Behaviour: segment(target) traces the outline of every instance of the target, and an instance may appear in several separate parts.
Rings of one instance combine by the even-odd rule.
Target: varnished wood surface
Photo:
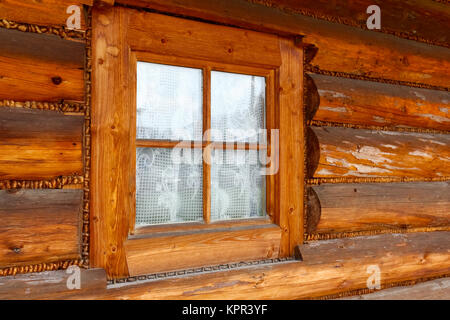
[[[0,190],[0,218],[2,222],[0,226],[0,266],[4,267],[47,262],[78,258],[80,253],[80,233],[82,198],[82,190],[35,190],[24,189],[15,191]]]
[[[0,180],[26,180],[52,178],[59,176],[83,175],[82,153],[83,116],[68,116],[52,111],[34,110],[0,107]]]
[[[125,242],[125,247],[130,275],[136,275],[179,270],[196,267],[215,265],[246,260],[256,260],[278,257],[281,237],[281,229],[275,225],[259,226],[236,228],[227,228],[220,230],[207,230],[191,232],[184,235],[176,234],[161,235],[154,237],[130,239]]]
[[[418,228],[450,226],[450,182],[424,182],[422,183],[397,183],[363,184],[326,184],[312,187],[317,197],[316,202],[314,194],[309,194],[310,204],[308,211],[311,217],[319,217],[319,219],[308,219],[308,226],[309,232],[322,234],[333,233],[377,230]],[[318,201],[320,206],[314,205]]]
[[[446,48],[400,38],[393,35],[365,30],[359,28],[326,21],[250,3],[243,0],[223,0],[211,2],[200,0],[191,0],[182,2],[153,0],[119,0],[118,3],[127,3],[203,19],[262,31],[293,35],[297,34],[304,35],[304,42],[313,44],[318,47],[318,53],[311,63],[321,69],[352,74],[358,76],[365,76],[417,83],[423,83],[428,85],[446,87],[450,86],[446,70],[450,69],[450,51]],[[428,26],[430,17],[425,22]]]
[[[311,101],[307,107],[314,115],[314,120],[365,125],[389,127],[414,127],[450,131],[450,92],[424,89],[388,84],[334,77],[315,74],[309,74],[314,83],[310,85],[311,89],[308,93]],[[314,110],[316,107],[314,98],[317,93],[320,97],[320,102],[318,110]]]
[[[33,24],[44,26],[66,26],[66,21],[71,16],[67,12],[67,8],[72,5],[76,5],[80,7],[81,11],[81,30],[86,30],[86,25],[85,16],[83,12],[83,4],[92,5],[94,1],[92,0],[78,0],[74,1],[70,0],[42,0],[38,1],[20,0],[3,0],[0,4],[0,18],[18,22]]]
[[[381,285],[448,274],[450,270],[450,253],[447,244],[450,240],[450,232],[431,232],[429,233],[391,234],[313,242],[303,245],[301,249],[304,262],[293,262],[261,267],[255,267],[168,279],[117,287],[87,295],[71,296],[80,299],[239,299],[300,299],[311,298],[353,290],[367,288],[367,280],[371,274],[366,272],[369,265],[377,265],[381,272]]]
[[[425,178],[450,176],[450,136],[445,134],[429,134],[406,132],[373,131],[368,130],[332,127],[311,127],[318,139],[318,146],[314,147],[315,152],[320,152],[319,163],[313,177],[420,177]]]

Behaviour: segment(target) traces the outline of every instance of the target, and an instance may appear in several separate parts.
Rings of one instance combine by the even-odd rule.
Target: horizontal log
[[[425,40],[437,42],[448,45],[450,42],[450,36],[446,30],[450,30],[450,8],[445,4],[432,1],[416,0],[408,1],[384,0],[381,5],[382,17],[381,31],[383,32],[399,34]],[[329,20],[366,28],[366,22],[369,14],[366,14],[367,7],[376,3],[372,0],[335,0],[331,2],[327,0],[249,0],[252,2],[273,6],[289,11],[313,16]],[[433,23],[429,23],[432,18]]]
[[[243,32],[226,26],[214,25],[196,21],[186,20],[159,14],[127,9],[129,24],[127,36],[128,42],[132,49],[140,51],[150,51],[160,54],[196,58],[225,63],[256,66],[278,67],[281,63],[281,55],[277,36],[251,31]],[[180,41],[184,44],[181,51],[179,45]],[[158,31],[150,33],[147,31],[153,29]]]
[[[67,13],[67,8],[72,5],[76,5],[80,7],[81,11],[80,20],[81,30],[86,30],[86,25],[85,16],[83,12],[83,4],[89,5],[93,5],[93,0],[42,0],[38,1],[16,0],[4,0],[0,2],[0,18],[17,22],[33,24],[45,26],[66,26],[67,19],[71,16],[71,13]]]
[[[33,190],[23,189],[11,191],[0,190],[0,235],[0,267],[5,267],[41,263],[78,258],[80,253],[80,233],[81,213],[83,190]]]
[[[318,140],[318,145],[313,148],[314,152],[320,152],[319,163],[313,177],[317,178],[348,177],[409,177],[422,178],[445,177],[450,176],[450,135],[442,134],[429,134],[405,132],[376,131],[336,127],[311,127]]]
[[[314,120],[388,127],[414,127],[450,131],[450,92],[425,89],[342,78],[313,74],[309,74],[317,88],[316,92],[312,91],[307,93],[312,96],[318,92],[320,99],[319,107],[313,118]],[[311,104],[306,107],[314,112],[315,105]]]
[[[447,245],[450,240],[450,232],[430,232],[426,233],[392,234],[312,242],[301,247],[303,262],[293,262],[225,271],[220,271],[197,275],[180,277],[124,286],[122,285],[88,295],[71,296],[72,298],[87,299],[254,299],[298,299],[311,298],[359,289],[366,289],[369,276],[368,267],[374,264],[380,268],[381,287],[391,283],[444,275],[450,273],[450,253]]]
[[[0,48],[0,100],[35,101],[58,101],[65,100],[84,101],[84,55],[85,47],[83,43],[75,42],[61,39],[53,35],[41,35],[0,28],[0,40],[2,44]]]
[[[227,263],[278,257],[281,238],[281,229],[275,225],[265,225],[237,228],[229,228],[221,230],[207,230],[192,232],[185,235],[170,234],[162,236],[143,238],[128,239],[124,244],[129,272],[131,276],[167,271],[182,270],[182,269]]]
[[[417,83],[421,83],[432,86],[449,87],[447,71],[450,67],[450,51],[446,48],[399,38],[393,35],[370,31],[326,21],[256,4],[250,3],[244,0],[219,0],[212,2],[201,0],[189,0],[181,2],[174,0],[118,0],[117,3],[135,5],[226,24],[285,35],[305,35],[304,42],[313,44],[319,49],[316,56],[311,63],[323,70],[347,73],[354,75]],[[429,24],[430,17],[424,23]]]
[[[18,299],[22,300],[47,298],[60,299],[66,294],[71,294],[75,293],[79,294],[84,293],[91,292],[95,290],[106,289],[107,280],[105,270],[96,268],[98,269],[73,269],[22,274],[11,276],[0,277],[0,300]],[[76,287],[77,283],[75,279],[75,270],[79,270],[79,288]],[[71,287],[68,287],[68,282]]]
[[[450,278],[443,278],[416,284],[411,286],[403,286],[381,290],[381,291],[373,293],[342,298],[340,300],[448,300],[450,296]]]
[[[450,182],[424,182],[422,183],[391,183],[369,184],[341,184],[323,185],[311,187],[315,193],[308,193],[311,204],[308,208],[309,216],[321,218],[308,220],[308,229],[310,233],[324,234],[332,233],[378,230],[420,228],[450,226]]]
[[[26,180],[50,178],[63,175],[83,175],[83,169],[82,155],[83,155],[82,140],[84,116],[69,116],[51,111],[33,110],[14,108],[0,108],[0,164],[0,180]]]

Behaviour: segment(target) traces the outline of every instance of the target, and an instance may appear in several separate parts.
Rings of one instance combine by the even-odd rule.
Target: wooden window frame
[[[114,278],[216,264],[249,260],[291,256],[296,246],[302,243],[303,235],[304,155],[304,131],[302,98],[303,51],[292,39],[241,29],[211,24],[120,7],[93,8],[92,107],[91,231],[91,266],[105,268],[109,278]],[[269,218],[171,225],[151,226],[135,229],[135,200],[136,146],[155,146],[144,141],[136,142],[136,61],[143,61],[188,67],[202,68],[204,74],[213,70],[264,76],[266,80],[266,117],[267,129],[279,129],[279,172],[267,178],[267,210]],[[210,115],[204,119],[204,128],[210,127]],[[204,78],[204,88],[210,89],[209,77]],[[209,110],[210,97],[206,97],[203,106]],[[211,206],[208,194],[204,199],[204,206]],[[204,172],[204,179],[210,180],[208,166]],[[173,146],[173,142],[160,142],[163,147]]]

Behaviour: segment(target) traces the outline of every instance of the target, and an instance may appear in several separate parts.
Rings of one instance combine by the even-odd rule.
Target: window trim
[[[301,244],[303,236],[303,193],[304,131],[302,103],[303,50],[294,44],[294,40],[257,32],[184,19],[119,7],[93,9],[93,80],[92,113],[91,238],[91,266],[105,268],[110,279],[143,272],[148,274],[153,269],[139,269],[130,257],[135,257],[142,267],[141,256],[158,257],[158,247],[153,247],[155,255],[143,245],[159,237],[137,234],[130,236],[134,223],[130,223],[130,214],[134,209],[134,195],[133,186],[136,163],[130,148],[136,149],[136,132],[135,100],[136,84],[129,70],[136,70],[136,52],[146,50],[168,56],[179,56],[187,52],[192,58],[226,64],[241,65],[245,68],[267,68],[271,70],[274,92],[266,99],[273,99],[276,109],[266,118],[273,117],[275,123],[279,122],[280,136],[280,156],[279,173],[269,178],[274,180],[275,189],[266,200],[281,214],[274,216],[274,225],[263,221],[262,226],[248,225],[228,229],[223,241],[216,248],[219,253],[231,250],[226,262],[233,262],[233,251],[239,259],[244,259],[238,252],[243,250],[238,241],[248,239],[244,244],[253,250],[247,255],[251,259],[259,257],[263,258],[277,250],[280,257],[293,255],[295,246]],[[194,248],[203,244],[197,240],[215,231],[203,230],[196,225],[197,231],[188,231],[197,237],[190,243]],[[180,261],[192,254],[188,246],[183,245],[178,255],[174,255],[174,261]],[[209,260],[210,252],[200,261],[205,263],[221,263],[221,259]],[[199,50],[198,43],[208,45]],[[114,87],[114,95],[109,91]]]

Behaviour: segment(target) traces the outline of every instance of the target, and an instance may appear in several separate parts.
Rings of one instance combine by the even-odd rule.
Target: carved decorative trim
[[[59,36],[64,39],[85,39],[85,32],[83,31],[72,30],[68,30],[63,27],[41,26],[33,24],[21,23],[16,22],[4,19],[0,19],[0,27],[3,28],[16,30],[24,32],[29,32],[41,34],[51,34]]]
[[[51,263],[44,263],[31,265],[21,266],[16,266],[4,268],[0,268],[0,276],[13,276],[17,274],[29,273],[49,271],[53,271],[57,270],[66,269],[70,266],[74,265],[82,267],[85,263],[80,259],[75,260],[70,260],[62,261]]]
[[[450,181],[450,177],[434,177],[430,178],[424,177],[333,177],[327,178],[313,178],[307,179],[307,184],[310,185],[330,184],[345,183],[380,183],[403,182],[441,182]]]
[[[340,123],[324,121],[316,120],[312,120],[308,122],[308,126],[329,127],[341,127],[346,128],[361,129],[381,131],[385,131],[408,132],[415,133],[438,134],[450,134],[450,131],[445,131],[433,129],[420,128],[410,127],[400,127],[380,126],[362,125],[347,123]]]
[[[65,113],[76,113],[85,114],[85,106],[83,103],[69,102],[51,102],[31,101],[27,101],[21,102],[23,101],[5,100],[0,100],[0,107],[21,108],[28,109],[43,110],[47,110],[60,112]]]
[[[401,81],[388,79],[372,77],[365,76],[342,72],[323,70],[316,66],[310,64],[306,64],[304,68],[305,71],[317,74],[338,77],[342,77],[352,79],[360,80],[377,82],[391,84],[407,86],[412,87],[422,88],[434,90],[445,91],[450,91],[450,88],[419,83],[405,81]]]
[[[0,190],[17,189],[62,189],[64,186],[82,184],[84,180],[83,176],[73,175],[75,176],[62,176],[50,179],[38,180],[0,180]]]

